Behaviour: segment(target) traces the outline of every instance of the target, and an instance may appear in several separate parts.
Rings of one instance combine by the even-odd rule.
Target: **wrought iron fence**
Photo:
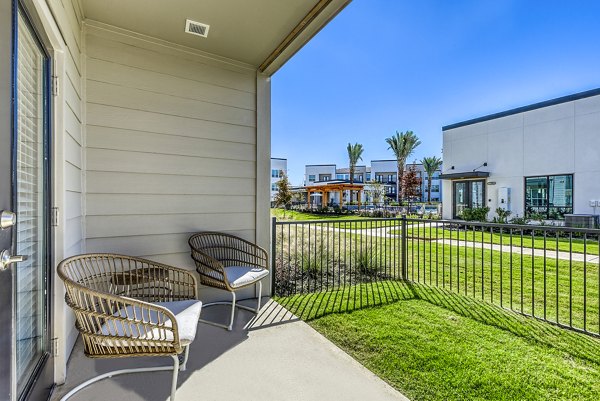
[[[387,280],[403,280],[438,287],[496,304],[502,307],[564,327],[598,336],[600,332],[600,230],[559,227],[466,222],[453,220],[427,220],[402,218],[386,219],[293,221],[273,221],[272,231],[273,284],[277,295],[285,296],[300,293],[325,291],[360,283]]]

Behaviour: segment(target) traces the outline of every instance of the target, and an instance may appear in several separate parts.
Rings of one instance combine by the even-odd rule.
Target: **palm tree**
[[[400,132],[396,131],[396,135],[385,139],[389,146],[388,149],[392,150],[396,158],[397,162],[396,194],[396,199],[398,203],[403,197],[401,193],[400,183],[403,176],[407,158],[412,154],[417,146],[421,144],[421,142],[416,135],[412,131]]]
[[[431,157],[424,157],[421,162],[426,173],[428,177],[427,191],[428,195],[427,201],[430,205],[431,201],[431,184],[432,178],[435,172],[441,168],[442,164],[442,160],[436,156]]]
[[[350,183],[353,184],[356,165],[360,159],[362,161],[362,154],[364,150],[363,145],[356,143],[352,145],[348,142],[347,149],[349,161],[349,165]],[[352,191],[350,191],[350,201],[352,201]]]

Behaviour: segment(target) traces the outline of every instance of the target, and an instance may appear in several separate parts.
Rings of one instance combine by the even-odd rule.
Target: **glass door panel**
[[[463,214],[464,209],[469,207],[468,194],[468,182],[454,182],[454,218],[459,217]]]
[[[49,292],[47,288],[47,228],[47,212],[48,191],[46,187],[47,163],[46,119],[48,102],[47,93],[47,58],[28,23],[20,11],[18,21],[17,92],[16,151],[16,208],[17,220],[15,241],[17,254],[26,256],[27,260],[15,265],[15,284],[16,366],[17,394],[22,394],[36,372],[47,350],[47,299]]]
[[[471,183],[470,202],[470,208],[480,208],[484,207],[484,200],[483,181],[472,181]]]

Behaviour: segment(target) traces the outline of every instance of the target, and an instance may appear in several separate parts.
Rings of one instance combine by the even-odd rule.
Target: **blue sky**
[[[411,159],[420,160],[423,156],[441,155],[442,126],[532,103],[600,87],[600,1],[510,0],[355,0],[285,65],[272,79],[272,156],[287,158],[290,180],[295,186],[302,183],[305,164],[337,163],[339,167],[347,164],[346,144],[358,142],[364,144],[363,165],[374,159],[393,159],[384,139],[397,131],[413,130],[422,142]]]

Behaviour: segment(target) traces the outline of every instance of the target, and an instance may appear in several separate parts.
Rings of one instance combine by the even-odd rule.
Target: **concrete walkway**
[[[199,324],[197,337],[191,348],[187,370],[180,373],[176,400],[229,401],[321,401],[325,400],[364,401],[408,401],[406,397],[399,393],[325,338],[274,301],[268,301],[259,316],[240,310],[236,314],[236,324],[232,332],[205,324]],[[170,372],[154,372],[120,376],[98,382],[76,394],[71,400],[90,400],[165,401],[169,397],[171,376]],[[69,362],[67,383],[57,388],[51,400],[57,400],[71,388],[93,376],[112,370],[143,366],[154,366],[170,363],[171,358],[129,358],[112,360],[90,359],[83,355],[82,344],[79,340]],[[227,317],[227,307],[216,306],[203,310],[203,318],[221,320]]]
[[[505,254],[509,254],[512,248],[513,254],[521,254],[529,256],[542,257],[546,256],[547,259],[571,260],[578,262],[585,262],[595,264],[599,264],[599,259],[598,255],[594,255],[578,253],[572,253],[561,251],[527,248],[522,248],[519,246],[502,245],[467,241],[446,239],[445,241],[439,240],[430,242],[434,243],[443,244],[454,246],[457,246],[481,249],[482,248],[488,250],[499,251]]]
[[[544,253],[548,259],[571,260],[578,262],[584,262],[584,260],[588,263],[595,264],[599,264],[599,256],[595,255],[579,253],[571,253],[563,251],[546,250],[534,248],[524,248],[512,245],[512,253],[538,257],[544,257]],[[326,230],[350,234],[357,234],[381,238],[400,238],[401,234],[397,234],[390,232],[401,228],[397,227],[383,227],[371,229],[343,229],[332,227],[327,227]],[[431,240],[432,245],[436,243],[441,244],[481,249],[482,247],[487,250],[491,250],[506,253],[511,253],[511,245],[504,245],[449,239],[444,240]],[[413,229],[417,228],[434,227],[439,224],[435,222],[417,223],[408,227]],[[316,229],[322,229],[317,226]]]

